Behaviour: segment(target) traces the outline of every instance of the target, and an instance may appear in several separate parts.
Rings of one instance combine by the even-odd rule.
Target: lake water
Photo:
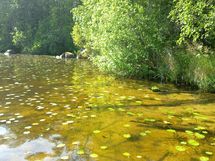
[[[118,79],[111,76],[100,73],[96,68],[87,61],[81,60],[71,60],[65,61],[46,56],[20,56],[10,57],[0,56],[0,161],[56,161],[60,160],[81,161],[184,161],[215,161],[215,94],[191,92],[176,88],[174,85],[168,84],[162,85],[151,82],[125,79]],[[150,90],[151,87],[156,85],[165,92],[156,93]]]

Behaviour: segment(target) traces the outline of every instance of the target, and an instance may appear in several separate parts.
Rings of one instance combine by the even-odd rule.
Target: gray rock
[[[15,51],[14,51],[10,49],[8,50],[3,54],[7,56],[8,56],[16,54]]]
[[[58,57],[55,58],[59,58],[64,59],[73,58],[77,58],[77,55],[73,53],[70,52],[66,52],[62,54]]]
[[[61,59],[61,56],[58,55],[54,58],[58,59]]]

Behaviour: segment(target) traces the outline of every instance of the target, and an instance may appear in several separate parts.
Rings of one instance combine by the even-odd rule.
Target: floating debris
[[[6,120],[0,120],[1,123],[6,123],[8,121]]]
[[[26,126],[25,129],[31,129],[33,127],[31,126]]]
[[[131,125],[127,124],[122,125],[127,128],[130,127],[130,126]]]
[[[102,131],[98,130],[94,130],[93,133],[96,134],[100,133]]]
[[[60,148],[65,147],[65,144],[59,144],[55,147]]]
[[[66,124],[70,124],[75,123],[73,122],[75,121],[71,120],[66,122],[68,123]]]
[[[73,123],[75,122],[72,120],[68,120],[70,121],[63,122],[62,125],[74,124]]]
[[[194,130],[201,131],[202,130],[206,130],[206,127],[199,126],[195,128],[194,129]]]
[[[80,141],[76,141],[71,144],[75,145],[79,145],[80,143]]]
[[[176,130],[172,129],[168,129],[165,131],[172,133],[176,133]]]
[[[95,118],[97,116],[95,115],[90,115],[91,118]]]
[[[123,134],[123,137],[129,139],[127,138],[131,138],[131,135],[129,134]]]
[[[50,111],[45,113],[48,115],[52,115],[52,112]]]
[[[125,112],[126,110],[122,108],[118,108],[118,111]]]
[[[50,105],[55,106],[59,105],[55,103],[50,103]]]
[[[145,136],[148,135],[144,132],[141,132],[140,135],[141,136]]]
[[[193,134],[197,137],[196,138],[200,139],[204,139],[205,137],[205,135],[195,132],[197,133]]]
[[[127,115],[133,116],[137,115],[135,113],[131,112],[127,112]]]
[[[126,152],[125,153],[124,151],[123,156],[130,157],[130,153]]]
[[[18,116],[16,117],[18,118],[23,118],[25,116],[20,115]]]
[[[135,157],[138,159],[142,159],[142,156],[139,155]]]
[[[207,151],[204,153],[210,156],[213,155],[213,152],[209,151]]]
[[[23,132],[24,135],[26,135],[30,134],[30,131],[27,131]]]
[[[193,136],[193,132],[189,130],[186,130],[185,133],[187,133],[189,135]]]
[[[39,125],[39,123],[32,123],[33,126],[35,126]]]
[[[205,156],[202,156],[198,159],[201,161],[209,161],[209,158]]]
[[[97,158],[99,156],[97,154],[93,153],[89,155],[91,156],[89,157],[93,158]]]
[[[46,121],[46,119],[40,119],[40,122],[42,122]]]
[[[187,145],[187,142],[183,141],[181,141],[180,144],[185,145]]]
[[[44,109],[44,107],[42,106],[37,106],[37,109],[40,110]]]
[[[182,146],[177,146],[175,147],[177,151],[183,152],[186,151],[186,147]]]
[[[168,121],[163,121],[164,124],[171,125],[172,123]]]
[[[188,139],[188,144],[192,145],[193,146],[199,146],[199,142],[195,141],[197,140],[190,139],[189,141]]]
[[[154,86],[152,86],[150,89],[154,92],[159,92],[162,91],[158,88],[160,87]]]
[[[83,149],[81,149],[77,151],[77,154],[80,155],[84,155],[85,153]]]
[[[105,150],[109,148],[106,146],[100,146],[100,149]]]
[[[69,156],[65,156],[61,157],[61,160],[68,160],[69,158]]]

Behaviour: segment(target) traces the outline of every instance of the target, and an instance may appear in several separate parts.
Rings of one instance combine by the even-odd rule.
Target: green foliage
[[[142,0],[135,1],[127,0],[112,0],[108,1],[102,0],[82,0],[82,4],[72,10],[74,15],[75,25],[72,34],[75,44],[82,48],[86,48],[92,50],[91,57],[93,62],[103,70],[122,76],[142,77],[164,81],[170,81],[178,83],[184,83],[196,86],[204,90],[214,89],[215,74],[213,50],[214,34],[214,11],[213,2],[204,0],[199,1],[189,0],[177,0],[173,3],[169,0],[156,1]],[[176,43],[179,36],[178,44],[187,41],[187,45],[179,48]],[[205,50],[196,50],[203,45]],[[196,42],[196,44],[188,42],[188,40]],[[208,51],[207,47],[211,48]]]
[[[167,74],[166,77],[171,81],[173,81],[177,83],[186,83],[184,84],[195,86],[205,91],[209,91],[214,92],[215,90],[215,68],[214,70],[215,62],[215,57],[212,53],[212,55],[202,54],[201,52],[195,51],[190,52],[188,51],[180,50],[182,51],[177,51],[172,57],[171,59],[167,60],[166,59],[165,67],[166,67],[164,71],[161,72]],[[158,68],[161,69],[163,68]]]
[[[199,54],[192,58],[192,57],[190,58],[192,63],[190,63],[189,70],[189,75],[187,76],[190,81],[191,84],[194,84],[198,86],[199,88],[204,90],[207,91],[215,92],[215,68],[214,70],[215,64],[215,59],[214,55],[211,56],[207,55],[203,55]]]
[[[206,45],[214,46],[215,40],[214,42],[215,32],[215,9],[214,4],[215,4],[214,0],[174,0],[174,5],[173,9],[170,13],[170,18],[174,21],[179,25],[180,29],[180,36],[178,40],[179,45],[187,40],[190,40],[194,42],[201,42]]]
[[[156,57],[163,52],[164,48],[167,46],[165,40],[169,35],[170,37],[169,28],[170,23],[160,23],[167,21],[168,9],[170,9],[162,4],[168,1],[139,1],[133,2],[129,0],[117,0],[119,1],[112,0],[108,1],[100,0],[83,0],[83,4],[74,9],[73,8],[74,17],[76,24],[73,29],[73,37],[77,45],[78,44],[85,48],[91,48],[93,51],[93,61],[103,69],[123,76],[134,76],[147,77],[147,71],[156,64]]]
[[[26,37],[22,31],[19,31],[15,26],[14,31],[12,34],[12,43],[19,48],[22,48],[20,47],[24,46]]]
[[[73,7],[74,0],[35,0],[15,0],[7,2],[3,0],[0,2],[0,6],[3,6],[2,11],[0,14],[0,20],[2,16],[3,17],[2,22],[0,21],[0,41],[2,45],[1,50],[5,50],[10,47],[15,49],[23,53],[46,54],[58,54],[65,51],[70,51],[75,49],[70,34],[71,27],[73,22],[72,17],[70,11]]]
[[[0,52],[2,52],[9,48],[11,48],[12,45],[11,41],[12,37],[10,33],[12,29],[10,24],[13,23],[9,21],[10,16],[13,12],[15,8],[15,7],[12,2],[14,1],[12,0],[1,0],[0,3]]]
[[[84,37],[82,35],[80,27],[77,23],[75,26],[74,24],[73,30],[71,35],[75,44],[75,45],[80,46],[84,46],[85,42]]]

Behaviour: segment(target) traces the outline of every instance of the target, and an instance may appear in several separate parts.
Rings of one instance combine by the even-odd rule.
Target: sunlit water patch
[[[8,57],[0,56],[0,160],[5,161],[39,160],[50,161],[60,160],[83,161],[124,161],[128,160],[155,161],[199,161],[215,160],[215,94],[191,92],[180,89],[168,84],[163,85],[150,82],[125,79],[118,79],[111,76],[100,73],[94,66],[87,61],[75,60],[71,60],[65,61],[46,56],[22,56]],[[154,92],[149,89],[153,86],[158,86],[162,92]]]

